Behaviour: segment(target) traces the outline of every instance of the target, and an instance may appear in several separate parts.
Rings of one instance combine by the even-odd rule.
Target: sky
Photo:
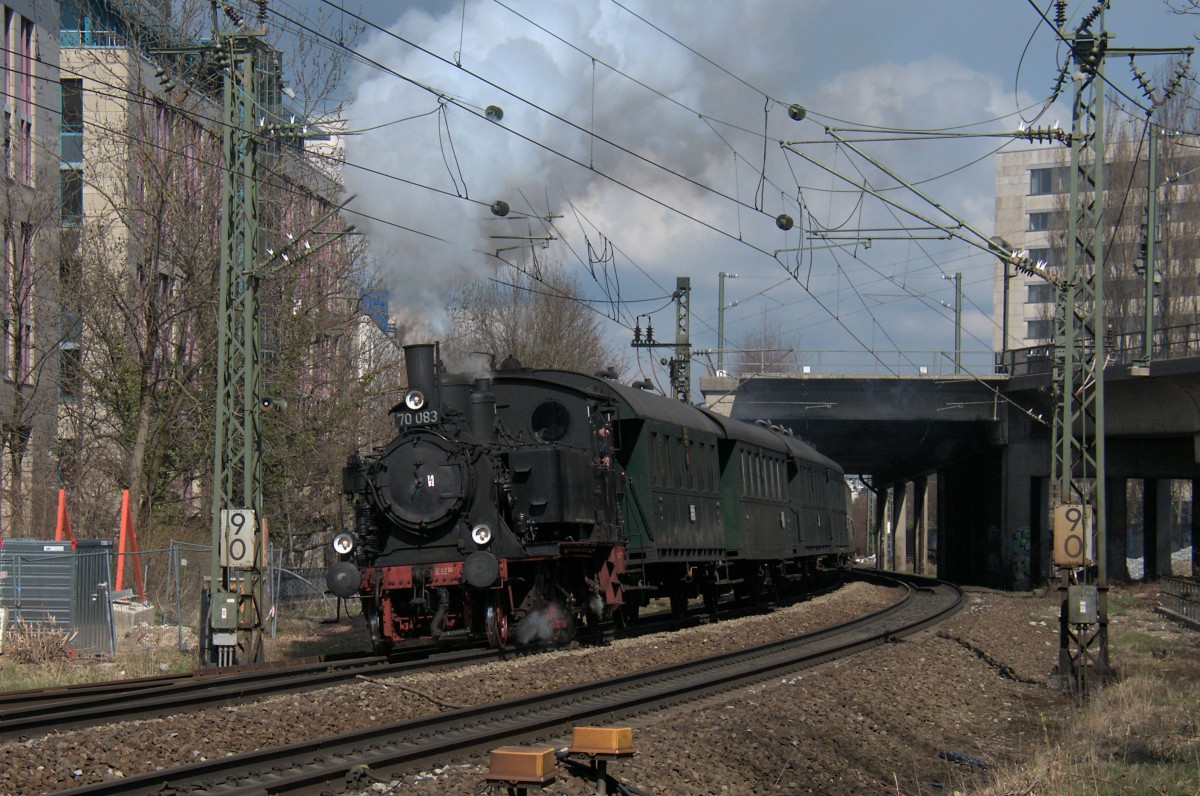
[[[456,0],[412,2],[306,0],[339,25],[356,54],[345,83],[347,187],[396,310],[428,316],[427,335],[444,335],[446,293],[473,278],[507,279],[530,255],[568,270],[601,315],[604,333],[626,358],[626,375],[666,380],[651,358],[627,348],[634,324],[654,323],[657,340],[673,340],[675,315],[669,298],[679,275],[691,278],[691,337],[694,350],[717,349],[719,272],[738,274],[725,280],[726,349],[738,348],[767,331],[796,353],[772,355],[815,370],[896,373],[953,370],[955,275],[961,273],[964,362],[976,373],[991,371],[993,257],[959,240],[937,240],[905,207],[942,224],[952,219],[895,180],[903,179],[986,237],[993,229],[995,150],[1030,145],[991,134],[1015,131],[1022,122],[1070,127],[1070,95],[1045,108],[1065,53],[1030,0],[910,0],[901,4],[876,0]],[[1158,0],[1114,0],[1105,22],[1116,47],[1179,47],[1194,45],[1200,16],[1178,16]],[[1125,58],[1112,58],[1107,73],[1114,86],[1140,100]],[[967,134],[927,138],[881,134],[872,128]],[[693,373],[711,372],[717,355],[696,353]],[[1153,76],[1168,59],[1144,57],[1137,66]],[[1072,2],[1068,13],[1073,25],[1092,6]],[[506,219],[490,212],[496,199],[512,208]],[[837,145],[826,127],[860,143]],[[787,231],[776,224],[779,213],[794,219]],[[805,109],[800,121],[788,117],[793,103]],[[861,190],[867,184],[894,205]]]

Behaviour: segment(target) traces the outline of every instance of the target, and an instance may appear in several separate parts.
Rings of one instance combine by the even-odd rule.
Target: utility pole
[[[1190,53],[1191,48],[1110,48],[1103,20],[1110,0],[1098,1],[1073,30],[1066,27],[1066,1],[1056,1],[1056,22],[1060,38],[1070,47],[1074,91],[1069,179],[1071,210],[1068,220],[1066,270],[1059,287],[1055,321],[1055,360],[1056,402],[1052,432],[1050,500],[1054,513],[1054,562],[1060,573],[1060,643],[1057,671],[1061,684],[1080,693],[1102,683],[1109,677],[1107,543],[1104,378],[1107,338],[1104,285],[1105,198],[1104,165],[1106,154],[1104,103],[1106,57]],[[1148,82],[1138,76],[1151,99]]]
[[[690,403],[691,366],[690,321],[690,277],[677,277],[677,287],[672,296],[676,307],[676,320],[675,343],[660,342],[654,339],[653,327],[648,321],[644,338],[640,323],[636,324],[631,347],[652,349],[659,348],[672,348],[674,355],[669,359],[664,357],[660,360],[661,364],[668,366],[673,397],[684,403]]]
[[[1104,391],[1105,335],[1103,223],[1105,139],[1103,66],[1109,39],[1103,21],[1107,0],[1100,1],[1073,30],[1065,28],[1065,4],[1059,3],[1059,35],[1071,50],[1074,90],[1069,177],[1070,203],[1065,274],[1059,288],[1055,319],[1055,410],[1053,419],[1050,496],[1054,514],[1055,561],[1060,573],[1060,644],[1057,672],[1064,687],[1083,692],[1108,675]],[[1090,549],[1094,522],[1096,545],[1093,555]]]
[[[725,302],[725,280],[739,277],[737,273],[719,272],[718,330],[717,375],[725,375],[724,364],[724,354],[726,346],[724,328],[725,310],[737,305],[736,300],[727,306]]]
[[[267,532],[262,510],[261,412],[263,408],[261,376],[261,335],[259,323],[260,233],[259,227],[258,154],[264,119],[274,121],[276,108],[266,89],[279,83],[265,74],[271,64],[262,31],[219,33],[214,7],[213,31],[219,57],[224,61],[224,186],[221,222],[221,266],[218,301],[217,348],[218,361],[212,507],[212,563],[202,648],[206,664],[222,666],[262,661]]]
[[[675,397],[684,403],[690,403],[691,370],[690,339],[690,277],[677,277],[677,287],[673,294],[676,307],[676,328],[674,356],[670,363],[671,378]]]
[[[955,302],[954,306],[955,320],[955,339],[954,356],[955,374],[962,374],[962,304],[963,300],[962,289],[962,272],[956,272],[953,277],[949,275],[943,275],[943,279],[952,280],[955,286]]]

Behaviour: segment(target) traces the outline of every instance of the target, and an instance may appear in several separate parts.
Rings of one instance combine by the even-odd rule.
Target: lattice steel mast
[[[266,533],[262,523],[261,390],[261,336],[258,316],[260,248],[258,177],[261,119],[274,118],[266,90],[277,82],[265,78],[264,70],[272,66],[262,32],[217,33],[214,16],[214,39],[219,45],[219,56],[227,61],[224,84],[224,185],[221,221],[221,251],[217,327],[217,385],[212,510],[213,559],[208,608],[208,662],[221,665],[262,660],[263,595]]]

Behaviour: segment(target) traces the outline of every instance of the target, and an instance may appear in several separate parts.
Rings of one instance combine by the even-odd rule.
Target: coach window
[[[538,441],[547,443],[559,441],[566,436],[570,429],[571,420],[569,411],[560,403],[554,400],[546,400],[534,410],[531,419],[531,425],[534,436]]]

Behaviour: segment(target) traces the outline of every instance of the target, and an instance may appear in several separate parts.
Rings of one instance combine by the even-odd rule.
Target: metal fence
[[[167,549],[142,553],[148,599],[160,608],[163,626],[175,625],[178,629],[179,645],[184,646],[184,626],[198,629],[200,596],[211,573],[211,550],[208,546],[172,541]],[[265,633],[272,639],[276,636],[278,620],[283,615],[302,616],[312,614],[326,614],[335,609],[335,602],[325,593],[324,568],[291,569],[283,566],[282,553],[272,545],[268,551],[268,569],[264,584]],[[163,572],[161,580],[151,576],[152,572]]]
[[[76,650],[110,654],[117,648],[111,600],[118,596],[140,600],[136,587],[138,573],[144,588],[144,603],[153,607],[162,626],[176,626],[179,649],[187,649],[184,627],[198,632],[200,597],[211,571],[211,547],[172,540],[167,547],[123,554],[113,551],[111,541],[79,540],[76,544],[38,540],[4,539],[0,547],[0,604],[8,623],[19,621],[41,625],[48,624],[75,636]],[[324,568],[291,568],[283,566],[282,552],[272,545],[268,551],[268,567],[264,582],[264,632],[274,639],[281,616],[329,616],[337,605],[325,591]],[[117,585],[112,577],[123,557],[123,581]]]
[[[4,611],[4,620],[10,627],[19,623],[40,628],[50,628],[70,636],[72,648],[80,652],[105,654],[116,650],[110,593],[111,573],[111,542],[86,539],[76,544],[43,540],[7,538],[0,542],[0,606]]]
[[[1195,629],[1200,629],[1200,582],[1195,578],[1169,577],[1161,577],[1159,581],[1158,612]]]

